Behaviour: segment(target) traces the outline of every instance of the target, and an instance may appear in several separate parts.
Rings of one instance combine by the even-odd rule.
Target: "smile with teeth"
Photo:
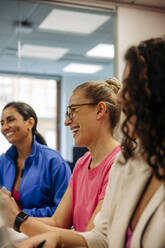
[[[79,129],[80,128],[76,127],[71,130],[73,134],[74,137],[76,134],[79,130]]]
[[[14,132],[8,132],[6,135],[6,137],[8,137],[14,134]]]

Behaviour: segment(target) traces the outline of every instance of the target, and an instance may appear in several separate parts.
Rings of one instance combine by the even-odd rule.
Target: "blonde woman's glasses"
[[[96,105],[98,103],[85,103],[83,104],[74,104],[67,106],[67,110],[65,114],[66,118],[68,117],[70,120],[73,120],[73,114],[76,109],[82,106],[92,105]]]

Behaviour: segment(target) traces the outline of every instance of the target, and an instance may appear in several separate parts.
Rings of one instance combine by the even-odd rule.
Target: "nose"
[[[72,120],[67,116],[65,118],[64,124],[65,126],[69,126],[71,124]]]

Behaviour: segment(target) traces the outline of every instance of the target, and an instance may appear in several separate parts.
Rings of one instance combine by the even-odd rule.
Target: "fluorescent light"
[[[103,44],[101,43],[99,44],[95,47],[90,50],[85,54],[88,56],[98,57],[109,58],[114,58],[114,45],[110,44]]]
[[[43,29],[52,30],[70,32],[89,34],[93,32],[99,27],[105,23],[105,22],[111,18],[111,16],[105,15],[94,14],[78,12],[74,11],[62,10],[53,9],[50,13],[43,21],[38,28]]]
[[[23,45],[19,52],[19,56],[28,57],[39,58],[44,59],[48,59],[57,60],[66,54],[69,50],[69,49],[53,47],[39,46],[27,45]]]
[[[83,64],[76,63],[72,63],[68,65],[63,69],[65,73],[66,72],[81,73],[86,73],[91,74],[95,73],[102,69],[103,67],[99,65]]]

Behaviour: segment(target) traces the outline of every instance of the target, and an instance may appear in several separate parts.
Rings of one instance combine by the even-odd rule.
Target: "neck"
[[[90,153],[92,157],[92,160],[90,165],[90,169],[97,167],[104,159],[109,154],[111,153],[114,148],[120,145],[118,141],[112,136],[111,135],[108,137],[106,136],[103,142],[103,139],[102,142],[95,142],[95,144],[89,148]]]
[[[26,157],[28,157],[30,155],[32,148],[32,136],[31,138],[27,138],[26,141],[27,142],[21,142],[23,143],[19,144],[16,146],[18,155],[18,159],[24,159],[25,161]]]

